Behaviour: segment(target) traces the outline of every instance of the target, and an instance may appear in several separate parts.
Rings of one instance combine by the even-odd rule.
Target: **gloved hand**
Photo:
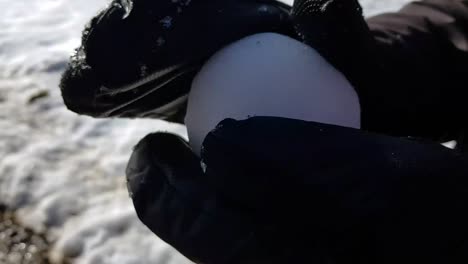
[[[200,161],[184,140],[174,135],[157,133],[148,136],[137,145],[128,166],[127,173],[129,190],[139,217],[154,233],[192,260],[198,263],[397,263],[404,261],[435,263],[448,263],[452,260],[468,260],[465,239],[468,229],[465,211],[468,205],[468,176],[467,160],[455,152],[435,144],[423,144],[403,139],[373,134],[359,130],[296,120],[270,117],[257,117],[242,121],[225,120],[206,137]]]
[[[191,259],[199,263],[385,263],[410,262],[448,263],[452,260],[467,260],[465,243],[467,196],[466,158],[439,146],[422,144],[401,139],[315,123],[276,118],[254,118],[244,121],[229,120],[206,137],[200,161],[191,151],[186,142],[173,135],[156,133],[145,138],[136,147],[128,166],[128,186],[139,217],[152,231]],[[371,84],[364,77],[372,74],[374,62],[370,60],[373,48],[366,39],[370,37],[357,1],[296,1],[291,16],[287,17],[287,9],[273,1],[185,1],[165,1],[135,0],[132,7],[118,0],[94,19],[84,34],[82,45],[62,80],[62,90],[65,101],[70,109],[85,114],[102,117],[111,116],[154,117],[178,120],[183,116],[183,105],[193,76],[205,59],[222,46],[244,36],[260,32],[271,31],[297,36],[318,50],[341,71],[360,89],[364,112],[381,118],[379,111],[393,113],[383,103],[384,93],[370,93]],[[320,16],[325,11],[336,15]],[[384,130],[389,127],[382,125],[377,129]],[[290,32],[293,25],[296,35]]]
[[[65,104],[72,111],[97,117],[151,117],[182,123],[184,115],[187,96],[194,76],[206,60],[222,47],[244,37],[261,32],[273,32],[288,35],[293,32],[288,13],[289,7],[274,0],[208,0],[113,0],[106,9],[92,19],[83,33],[81,46],[77,50],[61,80],[61,89]]]

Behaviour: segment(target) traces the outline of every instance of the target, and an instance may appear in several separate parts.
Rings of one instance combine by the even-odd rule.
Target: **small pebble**
[[[23,227],[15,222],[13,214],[0,210],[0,264],[49,264],[47,256],[49,246],[46,239],[42,236],[33,232],[33,231]]]

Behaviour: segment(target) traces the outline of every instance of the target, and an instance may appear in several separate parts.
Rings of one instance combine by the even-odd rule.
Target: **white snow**
[[[60,74],[70,54],[79,44],[79,40],[84,23],[108,2],[104,0],[0,0],[0,80],[0,202],[16,210],[16,214],[23,223],[39,231],[46,230],[53,244],[52,258],[58,263],[69,257],[80,263],[172,263],[190,263],[146,229],[137,219],[125,187],[124,169],[133,145],[146,134],[158,130],[166,130],[186,136],[185,127],[154,120],[98,120],[73,114],[64,108],[57,85]],[[408,0],[394,1],[362,1],[368,15],[383,10],[393,10]]]
[[[214,54],[204,65],[195,77],[190,91],[185,122],[188,132],[189,141],[195,152],[199,153],[203,141],[206,136],[218,123],[227,118],[233,118],[237,120],[243,120],[253,116],[272,116],[290,118],[356,128],[360,128],[361,111],[358,96],[355,89],[343,75],[329,63],[313,48],[295,39],[275,33],[260,33],[243,38],[223,48]]]

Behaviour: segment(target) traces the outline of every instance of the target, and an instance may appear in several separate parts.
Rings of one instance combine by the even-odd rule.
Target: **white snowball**
[[[212,130],[219,122],[226,118],[241,120],[254,116],[269,116],[284,117],[317,122],[355,128],[360,128],[360,108],[359,99],[354,89],[345,77],[312,48],[292,38],[274,33],[261,33],[244,38],[227,46],[219,51],[207,61],[195,78],[189,96],[187,113],[185,118],[190,144],[196,153],[200,152],[202,143],[208,132]]]

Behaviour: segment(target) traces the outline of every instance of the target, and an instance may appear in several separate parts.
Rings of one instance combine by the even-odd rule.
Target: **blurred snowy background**
[[[0,0],[0,102],[0,204],[10,209],[21,224],[45,235],[51,243],[49,258],[54,263],[117,263],[121,264],[134,263],[189,263],[186,259],[156,237],[138,221],[125,186],[124,170],[133,145],[146,134],[158,130],[164,130],[186,136],[185,127],[155,120],[99,120],[77,115],[68,111],[63,105],[58,86],[58,81],[71,53],[79,44],[82,29],[87,21],[107,4],[108,0]],[[409,0],[362,0],[366,15],[395,10]]]

